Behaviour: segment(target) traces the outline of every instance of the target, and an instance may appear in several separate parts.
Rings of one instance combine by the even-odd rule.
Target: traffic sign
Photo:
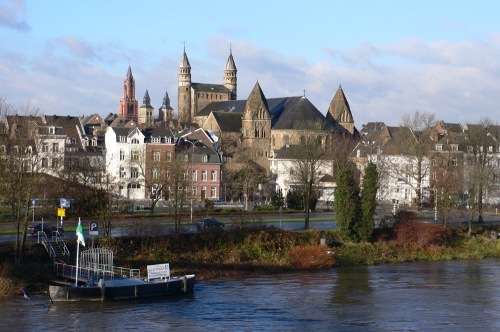
[[[65,217],[65,209],[63,208],[58,208],[57,215],[59,217]]]
[[[60,206],[64,208],[66,208],[70,207],[70,200],[64,199],[66,198],[61,198],[60,201]]]
[[[89,235],[94,236],[98,236],[98,222],[90,222],[89,225]]]
[[[31,204],[33,206],[37,205],[36,204],[36,200],[34,199],[32,199]]]

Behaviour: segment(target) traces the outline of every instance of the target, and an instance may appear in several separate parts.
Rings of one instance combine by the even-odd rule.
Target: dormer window
[[[119,141],[122,142],[126,142],[126,136],[119,136]]]
[[[152,143],[161,143],[160,138],[161,137],[152,137]]]
[[[139,140],[137,138],[133,138],[131,141],[131,144],[139,144]]]
[[[436,146],[436,151],[442,151],[442,144],[436,144],[436,145],[435,148]]]
[[[451,144],[451,150],[454,151],[458,151],[458,144]]]
[[[203,155],[203,160],[202,158],[203,162],[208,162],[208,155],[204,154],[206,155]]]
[[[95,146],[93,147],[97,146],[97,137],[93,137],[92,140],[92,146]]]
[[[84,146],[89,146],[89,141],[88,137],[85,137],[84,142],[83,140]]]
[[[49,127],[49,134],[55,134],[55,127],[51,127],[53,126]]]

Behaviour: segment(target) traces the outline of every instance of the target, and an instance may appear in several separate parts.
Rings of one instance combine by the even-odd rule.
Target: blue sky
[[[367,0],[251,1],[140,1],[0,0],[0,98],[13,105],[29,104],[40,108],[45,114],[71,115],[106,114],[117,111],[123,88],[123,81],[130,63],[136,83],[136,97],[141,105],[146,88],[156,109],[160,107],[165,90],[169,94],[173,108],[177,109],[177,73],[184,45],[192,67],[192,81],[203,83],[222,83],[224,67],[231,47],[238,71],[238,99],[246,99],[258,80],[267,98],[304,95],[324,114],[340,83],[350,104],[356,126],[372,121],[383,121],[390,125],[399,125],[402,115],[416,112],[435,113],[437,118],[449,122],[476,122],[486,117],[498,122],[500,94],[500,2],[483,0],[475,1],[446,0],[436,1]]]

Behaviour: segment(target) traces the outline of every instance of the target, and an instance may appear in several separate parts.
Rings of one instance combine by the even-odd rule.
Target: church
[[[320,111],[304,96],[290,96],[275,98],[267,98],[260,84],[257,81],[247,99],[237,100],[237,69],[231,49],[224,69],[223,84],[192,82],[192,70],[185,48],[178,69],[178,99],[177,122],[173,118],[173,112],[167,92],[160,110],[160,121],[167,121],[179,131],[199,127],[211,133],[217,139],[217,151],[222,152],[225,163],[233,160],[236,154],[243,151],[264,168],[269,169],[269,158],[272,152],[293,145],[297,145],[307,138],[313,137],[318,143],[326,147],[334,143],[336,135],[358,136],[351,110],[343,89],[339,86],[325,115]],[[124,90],[123,97],[120,101],[119,115],[127,119],[135,119],[139,125],[147,127],[154,126],[153,110],[147,90],[140,108],[135,97],[135,83],[130,66],[124,81]]]

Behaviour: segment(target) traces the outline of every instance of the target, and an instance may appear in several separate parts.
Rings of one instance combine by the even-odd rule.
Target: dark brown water
[[[168,299],[106,303],[50,304],[48,297],[42,294],[30,294],[31,302],[21,297],[0,303],[0,331],[115,331],[132,330],[165,331],[357,331],[500,331],[500,259],[480,260],[418,263],[335,269],[322,272],[273,275],[240,279],[213,280],[196,284],[194,296]]]

